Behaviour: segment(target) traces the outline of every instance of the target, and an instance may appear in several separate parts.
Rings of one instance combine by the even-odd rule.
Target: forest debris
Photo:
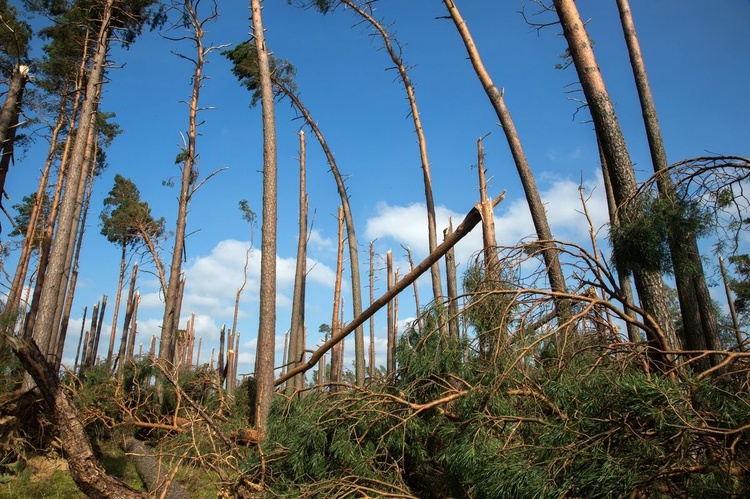
[[[140,477],[143,481],[150,493],[155,493],[156,496],[166,499],[187,499],[190,497],[188,493],[173,477],[169,472],[170,471],[160,460],[156,458],[144,443],[134,438],[127,438],[124,443],[124,448],[128,457],[132,460]]]

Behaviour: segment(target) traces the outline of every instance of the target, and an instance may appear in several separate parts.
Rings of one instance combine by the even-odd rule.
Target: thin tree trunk
[[[458,339],[460,334],[459,327],[459,312],[458,295],[457,274],[454,248],[452,248],[445,254],[446,266],[447,296],[448,296],[448,327],[451,338]],[[444,240],[453,232],[452,219],[447,227],[444,231]],[[484,214],[483,216],[483,226],[484,224]]]
[[[390,376],[394,373],[396,364],[395,357],[395,344],[396,338],[394,320],[394,304],[393,300],[390,300],[387,305],[387,375]],[[393,275],[393,265],[392,252],[388,251],[386,255],[386,262],[387,290],[390,291],[393,287],[394,282]]]
[[[732,324],[736,337],[738,350],[743,352],[743,340],[738,317],[735,307],[729,280],[726,271],[723,257],[719,255],[719,264],[726,296],[731,319],[732,319]]]
[[[418,283],[415,281],[413,285],[416,315],[417,317],[416,321],[416,325],[419,331],[422,332],[422,317],[421,319],[422,312],[420,304],[419,294],[418,289]],[[413,271],[414,267],[414,264],[410,248],[402,245],[402,247],[407,253],[407,259],[410,267],[410,271]],[[372,298],[371,301],[372,304]]]
[[[84,312],[83,316],[81,329],[79,337],[78,345],[76,351],[76,355],[73,367],[73,373],[78,372],[78,364],[80,356],[81,350],[81,346],[83,342],[85,333],[85,325],[87,313],[87,307],[84,307]]]
[[[299,225],[297,255],[293,296],[291,326],[290,330],[289,369],[304,363],[304,335],[305,313],[307,240],[308,224],[308,196],[306,190],[306,173],[305,168],[306,148],[304,132],[300,130],[299,135],[300,146],[299,157],[300,164],[299,199]],[[288,387],[291,391],[304,390],[304,375],[301,374],[292,379]]]
[[[0,112],[0,148],[3,152],[3,156],[0,169],[0,204],[1,206],[2,197],[5,192],[4,188],[10,162],[13,152],[13,142],[15,139],[19,116],[22,107],[24,88],[29,79],[27,66],[20,65],[14,68],[6,94],[6,99]]]
[[[131,307],[132,309],[132,316],[128,333],[127,349],[124,361],[133,362],[134,347],[137,334],[137,320],[138,308],[140,301],[140,292],[136,290]]]
[[[127,344],[129,332],[134,310],[134,296],[138,267],[137,262],[135,262],[131,273],[131,277],[126,304],[126,310],[120,344],[117,357],[113,362],[112,367],[114,369],[116,365],[118,373],[122,373],[122,370],[125,363],[127,350]]]
[[[446,7],[463,41],[474,69],[498,117],[516,166],[525,194],[538,239],[542,241],[542,253],[547,269],[547,274],[552,291],[559,293],[567,293],[566,284],[559,257],[558,250],[553,242],[553,237],[548,222],[545,209],[538,192],[537,187],[514,123],[504,101],[504,93],[497,88],[486,70],[466,24],[455,4],[455,0],[443,0]],[[558,315],[558,322],[563,323],[570,313],[568,302],[558,300],[555,305]]]
[[[627,210],[627,203],[636,195],[637,185],[632,164],[617,116],[597,64],[592,47],[583,22],[573,0],[553,0],[586,99],[605,158],[618,210]],[[648,333],[650,343],[658,349],[671,351],[679,349],[679,342],[677,338],[666,298],[662,277],[656,272],[640,271],[634,273],[634,279],[640,300],[644,309],[654,322]],[[653,358],[662,363],[671,364],[669,356],[651,351]]]
[[[338,334],[340,330],[339,313],[339,306],[341,299],[341,285],[343,269],[344,230],[343,213],[343,208],[340,206],[338,210],[338,226],[337,263],[334,290],[331,330],[331,335],[334,336]],[[341,369],[341,358],[343,355],[343,343],[338,343],[332,351],[330,363],[330,373],[329,380],[332,384],[330,390],[333,392],[338,391],[338,387],[335,383],[340,383],[342,374]],[[300,367],[297,365],[291,372]]]
[[[263,191],[261,260],[259,326],[256,351],[255,378],[257,387],[255,427],[262,439],[266,432],[266,425],[274,390],[275,333],[276,325],[276,267],[277,211],[277,168],[274,93],[271,78],[268,53],[262,21],[261,0],[251,0],[253,34],[258,57],[263,123]]]
[[[373,26],[382,39],[386,50],[398,72],[404,88],[410,107],[410,112],[413,122],[418,144],[423,177],[428,223],[428,235],[429,253],[433,252],[437,246],[437,234],[435,208],[433,193],[429,159],[428,158],[426,140],[416,100],[415,92],[404,63],[400,55],[394,47],[390,36],[380,23],[373,18],[369,13],[350,0],[341,0],[344,4],[350,7],[360,16]],[[435,303],[441,303],[443,294],[439,264],[437,262],[431,269],[432,286]]]
[[[375,356],[375,326],[374,317],[369,318],[369,334],[370,338],[369,353],[369,367],[370,377],[375,378],[377,371]],[[374,300],[374,242],[371,240],[369,247],[369,305],[371,306]],[[419,307],[417,307],[417,313],[419,313]]]
[[[123,242],[121,250],[121,258],[119,276],[112,322],[108,352],[107,358],[107,362],[112,362],[112,358],[114,351],[115,339],[116,335],[118,314],[121,300],[122,290],[124,284],[124,280],[126,268],[126,243]]]
[[[293,105],[301,114],[315,135],[325,155],[335,181],[343,210],[349,253],[349,259],[351,270],[352,296],[352,310],[355,317],[359,316],[362,312],[361,281],[360,277],[359,254],[353,217],[345,185],[332,152],[328,146],[320,129],[300,100],[292,90],[286,87],[282,81],[274,78],[274,84],[292,101]],[[364,371],[359,372],[355,362],[355,377],[359,387],[364,381]],[[363,334],[364,329],[360,325],[355,332],[355,348],[356,346],[356,337]]]

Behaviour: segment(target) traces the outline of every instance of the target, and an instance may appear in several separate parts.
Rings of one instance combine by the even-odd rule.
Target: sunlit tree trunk
[[[274,83],[292,102],[294,106],[302,115],[306,122],[313,132],[323,150],[335,181],[343,210],[349,254],[349,260],[351,271],[352,295],[352,309],[354,317],[359,316],[362,312],[361,281],[360,275],[359,256],[354,220],[349,201],[349,196],[344,181],[334,157],[320,129],[308,110],[295,93],[280,81],[276,79]],[[359,373],[355,364],[355,377],[359,386],[364,382],[364,372]],[[359,326],[355,331],[355,336],[364,334],[363,326]]]
[[[343,217],[343,208],[339,206],[338,215],[338,245],[336,275],[334,289],[333,306],[331,328],[331,335],[334,336],[339,333],[341,326],[339,318],[341,298],[341,287],[343,267],[344,228]],[[330,375],[329,380],[332,384],[330,388],[332,392],[338,391],[337,383],[341,383],[342,373],[343,342],[336,345],[332,350],[330,364]]]
[[[520,139],[509,111],[504,103],[504,93],[497,88],[485,68],[465,21],[458,10],[454,0],[443,0],[451,18],[455,25],[463,41],[473,67],[496,113],[512,154],[524,191],[538,239],[542,241],[542,253],[545,263],[550,286],[553,292],[566,293],[566,286],[557,248],[554,244],[551,230],[549,226],[545,209],[540,197]],[[559,315],[558,321],[563,322],[565,317],[569,316],[569,304],[564,301],[556,301],[556,308]]]
[[[71,232],[76,225],[75,215],[76,203],[79,199],[78,191],[81,187],[81,177],[87,174],[86,149],[89,144],[88,138],[97,112],[99,101],[99,89],[102,84],[108,49],[111,17],[114,0],[107,0],[104,4],[91,68],[88,77],[84,101],[81,107],[81,118],[75,137],[66,179],[66,188],[60,204],[58,219],[39,303],[39,311],[33,331],[33,337],[45,355],[49,353],[51,336],[58,325],[53,321],[57,313],[57,301],[62,287],[66,285],[66,272],[70,267],[70,262],[67,257]]]
[[[0,148],[3,152],[3,157],[0,165],[0,205],[2,200],[1,194],[4,194],[4,188],[13,149],[13,142],[15,138],[19,117],[21,111],[24,91],[25,86],[29,79],[27,66],[20,65],[15,67],[6,93],[6,99],[0,112]]]
[[[574,0],[553,0],[577,72],[606,161],[615,199],[619,210],[625,209],[627,204],[636,195],[637,185],[631,160],[618,119],[595,58],[592,46],[575,4]],[[649,329],[649,339],[655,347],[668,350],[676,350],[680,345],[676,335],[669,308],[662,278],[657,272],[641,271],[634,273],[634,280],[642,306],[655,322]],[[655,352],[655,358],[669,364],[669,359]]]
[[[290,368],[304,363],[304,339],[306,275],[307,271],[306,262],[307,254],[308,198],[306,190],[306,177],[305,164],[306,148],[304,132],[299,131],[300,149],[299,153],[300,169],[299,216],[299,228],[297,254],[291,319],[289,356]],[[291,379],[288,386],[292,391],[304,389],[304,375],[300,374]]]
[[[256,352],[255,379],[257,384],[256,415],[255,425],[258,432],[264,435],[274,389],[275,336],[276,320],[276,243],[277,219],[277,168],[274,94],[269,63],[269,56],[262,21],[261,0],[251,0],[253,36],[257,52],[260,81],[263,127],[263,180],[262,225],[259,326]]]
[[[718,324],[706,282],[695,232],[685,233],[674,231],[668,240],[670,249],[683,322],[683,333],[687,348],[693,350],[709,349],[718,350],[722,349],[718,331]],[[660,196],[673,201],[676,199],[675,187],[668,171],[668,164],[655,105],[628,0],[617,0],[617,4],[636,85],[647,135],[654,172],[657,176],[657,184]],[[718,360],[709,355],[701,369],[707,368]]]

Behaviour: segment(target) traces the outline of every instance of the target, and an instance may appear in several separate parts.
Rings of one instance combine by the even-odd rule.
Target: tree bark
[[[339,319],[340,306],[341,300],[341,285],[343,269],[344,228],[343,217],[343,209],[340,205],[338,212],[337,264],[334,291],[331,327],[331,335],[334,336],[339,333],[341,326]],[[335,383],[340,383],[342,378],[341,359],[343,355],[343,343],[338,343],[333,349],[331,354],[329,382],[332,383],[330,390],[333,392],[338,391],[338,387]],[[290,370],[298,368],[303,363],[300,363]]]
[[[289,367],[292,368],[304,363],[305,348],[304,339],[305,309],[306,279],[307,268],[306,263],[307,255],[308,197],[306,190],[305,152],[305,140],[304,131],[299,131],[300,147],[299,156],[300,164],[299,227],[297,254],[293,295],[291,326],[290,331],[290,352]],[[287,385],[292,391],[304,389],[304,375],[300,374],[291,380],[291,386]]]
[[[130,459],[134,463],[139,476],[145,484],[148,491],[156,497],[164,499],[189,499],[190,495],[179,483],[170,476],[169,469],[165,467],[161,461],[156,459],[153,454],[144,443],[134,438],[127,438],[124,443],[124,449]]]
[[[457,274],[454,247],[445,254],[446,266],[447,296],[448,300],[448,328],[451,338],[459,339],[459,312],[458,295]],[[452,219],[447,227],[444,231],[444,240],[453,232]],[[483,216],[483,225],[484,223],[484,214]]]
[[[396,336],[394,316],[394,299],[388,300],[387,309],[387,375],[390,376],[395,372],[396,366],[396,361],[395,357],[396,349]],[[390,291],[393,287],[394,283],[393,264],[392,252],[388,250],[386,257],[386,262],[387,290]]]
[[[274,390],[275,335],[276,323],[276,267],[277,201],[277,168],[274,93],[269,62],[269,55],[262,23],[261,0],[251,0],[253,34],[257,52],[260,82],[263,126],[263,191],[261,260],[259,326],[256,351],[255,378],[257,385],[256,412],[255,426],[262,439],[266,432],[266,425]]]
[[[123,242],[121,249],[121,259],[115,304],[113,313],[112,326],[110,336],[108,352],[107,358],[107,362],[112,362],[112,358],[114,351],[115,340],[117,327],[117,322],[123,287],[126,268],[126,244]]]
[[[6,99],[0,112],[0,149],[3,155],[0,170],[0,206],[2,203],[2,197],[5,192],[4,187],[9,167],[13,154],[13,143],[18,125],[18,121],[22,106],[24,88],[29,79],[27,66],[20,65],[15,67],[6,94]]]
[[[673,266],[683,322],[683,331],[687,349],[701,351],[702,347],[717,350],[722,349],[718,331],[718,324],[710,297],[695,233],[683,233],[676,231],[671,234],[668,241],[673,262]],[[674,185],[668,171],[668,163],[655,105],[628,0],[616,0],[643,116],[654,171],[657,177],[657,184],[660,196],[674,202],[677,198]],[[711,367],[719,361],[713,356],[707,356],[701,370]]]
[[[64,449],[70,472],[79,489],[89,497],[106,498],[146,498],[146,495],[134,490],[116,478],[108,476],[96,458],[94,454],[79,413],[59,383],[56,372],[32,339],[19,339],[7,334],[5,339],[10,342],[17,356],[36,384],[55,419],[57,430]]]
[[[111,367],[115,370],[115,366],[119,375],[121,374],[127,358],[127,346],[131,322],[133,318],[135,302],[134,301],[135,284],[137,276],[138,268],[137,262],[135,262],[131,273],[131,277],[126,304],[126,308],[125,315],[119,348],[117,357],[115,358]]]
[[[540,197],[520,139],[510,113],[505,104],[503,91],[498,90],[484,66],[476,46],[472,38],[465,21],[461,16],[453,0],[443,0],[446,7],[463,41],[475,71],[497,115],[506,138],[518,172],[524,191],[538,239],[542,241],[542,253],[547,269],[547,274],[552,291],[560,293],[567,293],[566,284],[559,257],[548,222],[545,209]],[[570,313],[568,302],[558,301],[555,305],[559,316],[558,320],[561,324]]]
[[[573,0],[553,0],[585,97],[589,107],[606,162],[618,211],[627,210],[627,204],[636,195],[637,185],[631,160],[619,122],[595,58],[594,53],[583,22]],[[668,305],[662,277],[656,272],[640,271],[634,273],[634,279],[640,300],[645,311],[651,316],[663,333],[659,339],[651,333],[649,339],[653,347],[663,350],[678,350],[680,345],[677,338]],[[668,356],[652,351],[653,358],[666,364],[672,364]]]
[[[33,337],[45,355],[49,353],[51,336],[59,324],[54,322],[57,311],[57,302],[61,288],[67,284],[66,273],[70,266],[68,249],[72,230],[76,225],[75,214],[81,186],[81,178],[89,171],[86,159],[87,148],[90,144],[88,139],[99,105],[99,91],[102,84],[108,51],[111,16],[114,0],[107,0],[104,4],[98,32],[95,52],[93,58],[81,111],[79,126],[76,132],[69,163],[65,191],[61,201],[54,237],[39,302],[39,311],[33,330]]]

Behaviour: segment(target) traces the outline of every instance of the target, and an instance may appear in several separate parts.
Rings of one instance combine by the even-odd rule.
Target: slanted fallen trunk
[[[124,448],[128,456],[133,462],[140,477],[151,494],[164,499],[189,499],[189,494],[170,474],[168,469],[157,459],[153,455],[149,449],[144,443],[134,438],[127,438],[124,443]]]
[[[56,373],[32,339],[23,340],[11,335],[6,335],[6,339],[26,370],[31,376],[53,414],[72,477],[82,492],[90,497],[119,499],[144,498],[148,496],[129,487],[121,481],[108,475],[95,457],[77,409],[59,383]]]

